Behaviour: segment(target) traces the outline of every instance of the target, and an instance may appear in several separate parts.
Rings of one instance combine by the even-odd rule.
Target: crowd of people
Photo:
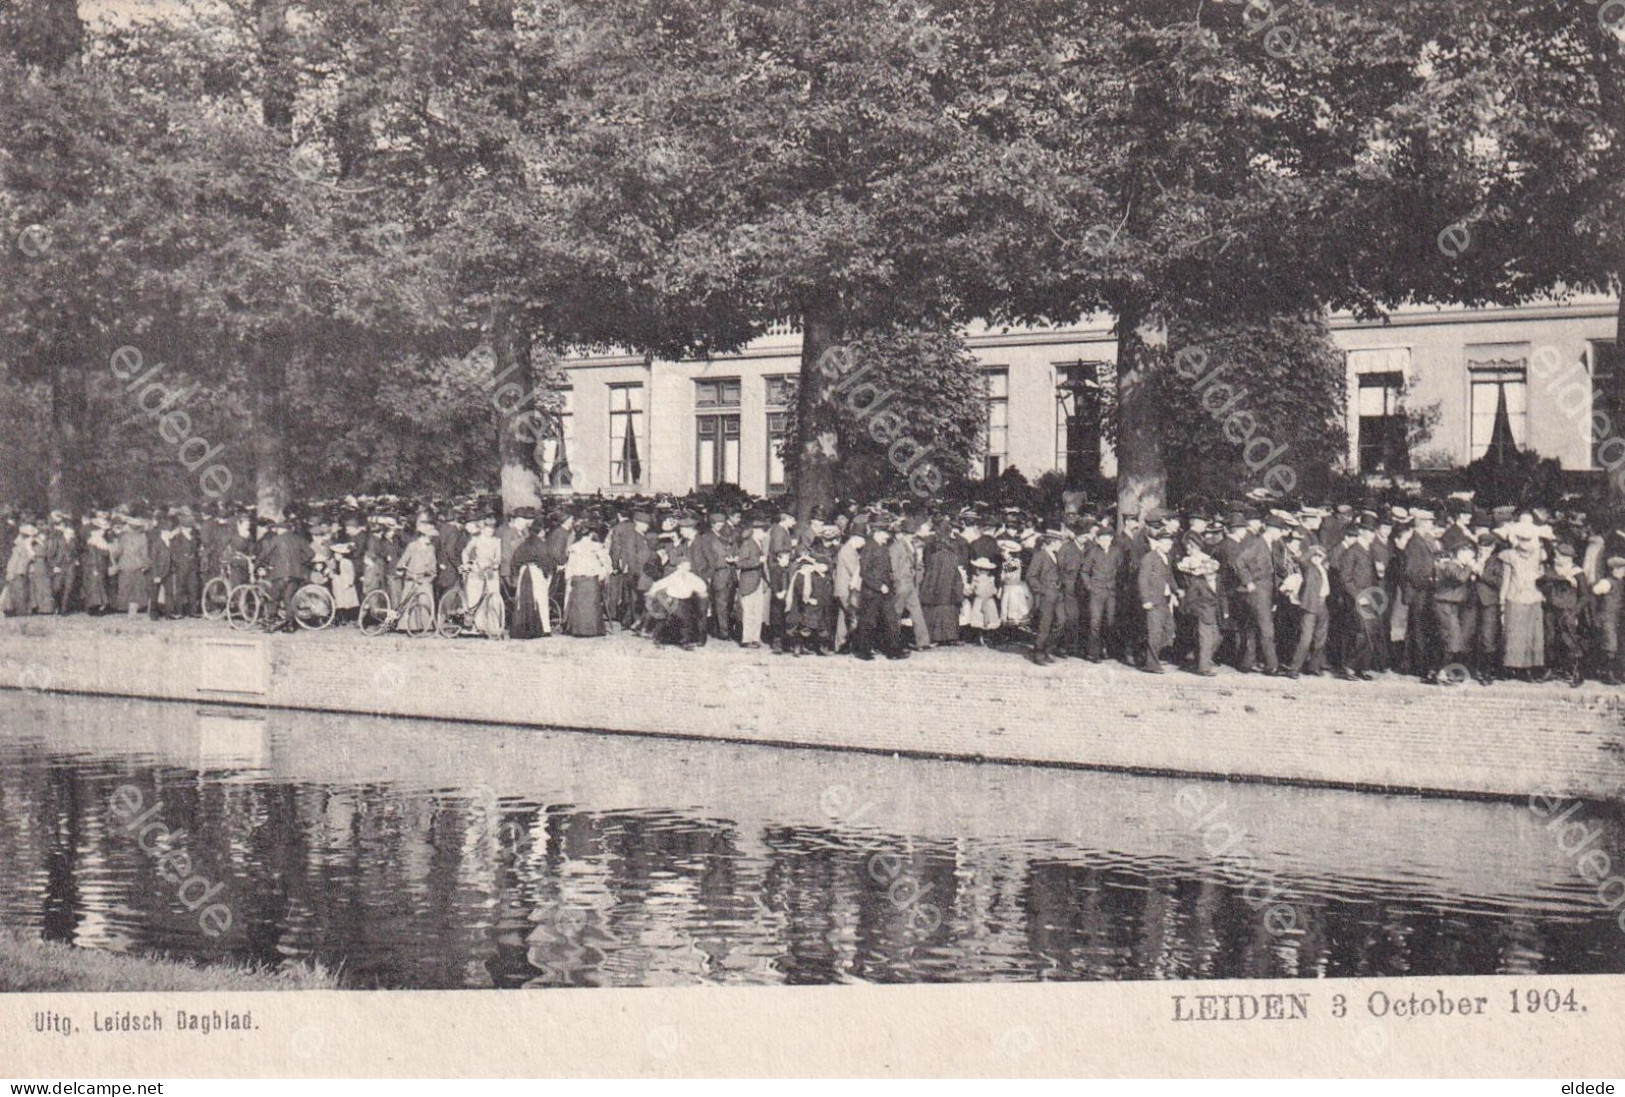
[[[1355,682],[1393,671],[1430,683],[1550,678],[1618,684],[1625,675],[1619,640],[1625,601],[1625,509],[1584,513],[1475,506],[1469,498],[1375,509],[1240,503],[1213,513],[1134,512],[1070,513],[1042,523],[1023,511],[974,507],[947,513],[900,513],[854,506],[801,525],[792,512],[767,503],[697,512],[680,500],[568,500],[500,515],[471,505],[411,505],[392,498],[352,498],[267,523],[228,507],[113,508],[84,516],[6,514],[0,521],[4,614],[143,614],[174,619],[199,615],[208,579],[264,583],[290,630],[294,591],[313,581],[329,588],[340,619],[353,619],[371,591],[387,590],[391,606],[434,605],[447,590],[462,589],[474,630],[524,639],[626,630],[690,650],[718,640],[790,655],[907,658],[911,652],[968,643],[1021,651],[1041,666],[1069,657],[1163,673],[1170,662],[1211,677],[1220,665],[1286,677],[1331,673]]]

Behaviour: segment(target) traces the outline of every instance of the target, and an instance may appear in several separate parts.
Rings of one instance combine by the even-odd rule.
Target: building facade
[[[1383,323],[1331,317],[1332,338],[1344,353],[1347,371],[1348,465],[1366,474],[1397,474],[1461,467],[1485,452],[1502,403],[1517,444],[1558,460],[1565,470],[1625,471],[1625,407],[1617,396],[1621,354],[1614,343],[1618,302],[1611,297],[1585,296],[1562,302],[1487,309],[1413,308],[1396,311]],[[799,367],[800,335],[789,324],[777,326],[740,352],[710,359],[672,362],[614,353],[584,355],[566,361],[561,444],[547,446],[545,458],[553,490],[605,494],[683,493],[727,482],[759,495],[785,488],[785,466],[778,447],[785,435]],[[967,337],[986,377],[987,425],[981,472],[992,477],[1013,466],[1033,481],[1046,472],[1114,474],[1112,453],[1100,440],[1097,379],[1109,384],[1117,353],[1108,317],[1062,328],[973,330]]]

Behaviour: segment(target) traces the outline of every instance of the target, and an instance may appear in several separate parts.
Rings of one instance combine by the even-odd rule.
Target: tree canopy
[[[171,459],[106,370],[111,352],[132,345],[190,391],[188,413],[269,511],[348,475],[358,486],[500,481],[508,505],[533,499],[542,481],[532,448],[553,426],[555,359],[577,344],[611,344],[665,358],[729,352],[785,317],[805,331],[790,478],[804,512],[828,506],[841,476],[875,456],[843,420],[828,356],[906,333],[1111,316],[1118,327],[1116,446],[1123,496],[1149,502],[1167,494],[1166,466],[1194,421],[1175,366],[1195,332],[1261,335],[1247,370],[1314,401],[1326,361],[1298,319],[1341,308],[1372,317],[1403,302],[1502,302],[1617,285],[1625,259],[1625,109],[1618,5],[1524,5],[1505,0],[1356,0],[1342,4],[1176,3],[1171,0],[936,0],[928,6],[879,0],[403,0],[187,0],[141,19],[79,14],[73,0],[25,0],[0,13],[0,222],[14,257],[0,276],[0,348],[12,408],[50,408],[41,488],[55,505],[78,506]],[[919,335],[906,358],[886,357],[909,404],[917,388],[957,393],[965,356]],[[477,374],[486,368],[533,391],[531,417],[493,410]],[[150,465],[131,457],[146,431]],[[1286,414],[1260,399],[1254,417]]]

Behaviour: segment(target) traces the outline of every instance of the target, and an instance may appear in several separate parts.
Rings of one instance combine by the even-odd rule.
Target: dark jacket
[[[1167,560],[1155,551],[1149,551],[1141,558],[1136,581],[1141,605],[1149,604],[1152,608],[1168,608],[1174,584],[1173,572]]]
[[[869,593],[889,593],[894,587],[889,545],[880,544],[876,539],[869,539],[864,545],[859,554],[859,571],[862,591]]]
[[[1058,562],[1046,548],[1040,547],[1034,552],[1025,574],[1025,581],[1034,599],[1057,598],[1061,595],[1063,588],[1062,576]]]
[[[1302,570],[1303,582],[1299,592],[1299,606],[1303,613],[1320,617],[1328,612],[1329,574],[1306,561]]]
[[[764,580],[765,554],[753,538],[747,537],[737,550],[738,590],[739,595],[751,595],[759,588]]]
[[[1250,537],[1239,543],[1232,562],[1236,590],[1244,590],[1249,583],[1272,592],[1275,588],[1275,565],[1270,546],[1261,537]]]
[[[292,531],[285,531],[280,534],[275,534],[262,541],[258,559],[259,566],[264,567],[270,580],[302,580],[307,577],[313,556],[313,552],[304,537]]]
[[[1103,596],[1116,592],[1123,583],[1128,572],[1128,561],[1127,550],[1121,538],[1114,537],[1109,548],[1102,548],[1096,541],[1086,550],[1082,576],[1083,585],[1092,596]]]

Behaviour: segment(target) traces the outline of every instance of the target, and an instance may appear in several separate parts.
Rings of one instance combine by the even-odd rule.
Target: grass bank
[[[135,956],[83,949],[0,930],[0,992],[178,992],[340,989],[339,976],[318,965],[288,965],[275,972],[241,964],[225,963],[202,966],[160,957]]]

